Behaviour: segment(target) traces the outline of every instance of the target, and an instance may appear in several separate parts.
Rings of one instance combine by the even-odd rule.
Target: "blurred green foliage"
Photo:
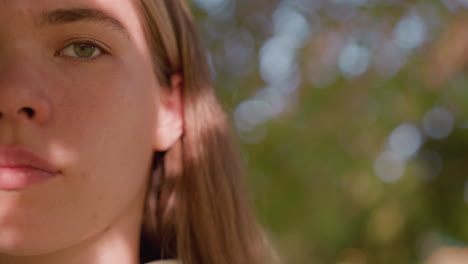
[[[468,37],[467,0],[406,1],[396,0],[195,0],[192,4],[211,59],[213,74],[221,99],[233,118],[233,123],[242,147],[256,208],[261,221],[270,233],[284,263],[425,263],[438,248],[445,246],[465,246],[468,239],[468,178],[465,174],[468,168],[468,77],[465,73],[468,51]]]

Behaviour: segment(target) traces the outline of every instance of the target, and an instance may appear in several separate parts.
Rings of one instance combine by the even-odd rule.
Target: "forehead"
[[[44,14],[52,12],[61,9],[90,9],[99,10],[120,22],[131,32],[139,31],[141,27],[140,15],[137,8],[137,0],[0,0],[0,25],[11,25],[20,26],[27,23],[30,26],[39,25],[43,19]]]

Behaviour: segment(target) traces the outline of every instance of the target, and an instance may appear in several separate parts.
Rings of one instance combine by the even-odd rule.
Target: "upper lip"
[[[0,148],[0,167],[6,168],[10,168],[27,167],[44,171],[52,173],[59,173],[58,169],[56,168],[46,160],[35,154],[31,152],[21,148]]]

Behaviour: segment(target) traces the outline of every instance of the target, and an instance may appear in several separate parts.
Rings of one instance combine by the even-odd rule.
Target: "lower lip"
[[[20,190],[28,187],[34,185],[42,183],[56,176],[58,173],[53,173],[29,167],[0,167],[0,189],[7,190]]]

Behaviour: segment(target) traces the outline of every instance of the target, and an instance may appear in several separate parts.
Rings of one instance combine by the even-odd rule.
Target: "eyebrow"
[[[68,9],[58,9],[47,11],[45,11],[41,17],[39,25],[59,25],[71,23],[87,21],[103,23],[127,38],[129,38],[129,33],[123,23],[102,10],[91,8],[72,8]]]

